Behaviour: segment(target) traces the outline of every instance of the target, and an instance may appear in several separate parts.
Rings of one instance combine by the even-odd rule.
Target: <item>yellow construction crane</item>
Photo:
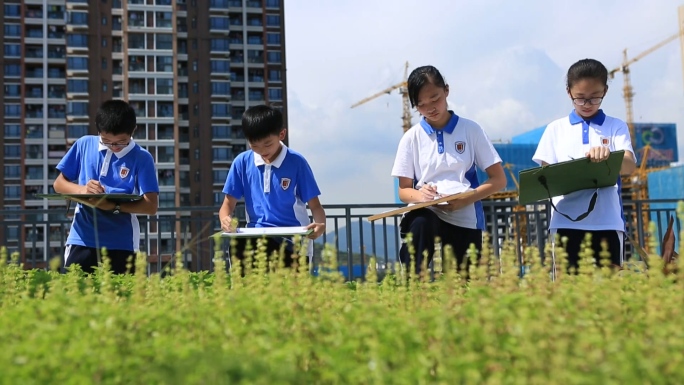
[[[623,72],[623,95],[626,107],[626,122],[629,128],[630,134],[632,141],[632,146],[635,147],[635,135],[633,109],[633,101],[634,93],[630,78],[630,70],[629,66],[672,41],[676,40],[678,37],[682,37],[682,44],[684,48],[684,37],[682,34],[684,26],[682,26],[682,22],[680,22],[680,32],[671,36],[634,57],[628,60],[627,49],[623,49],[623,61],[621,65],[613,70],[609,71],[609,76],[612,80],[617,72]],[[680,20],[684,15],[684,11],[682,11],[682,7],[680,7]]]
[[[412,127],[412,121],[410,105],[408,94],[407,85],[408,69],[409,65],[408,60],[405,64],[404,77],[403,81],[364,99],[352,105],[351,108],[354,108],[376,98],[385,94],[390,94],[393,90],[398,89],[402,97],[403,110],[402,114],[403,130],[404,133]]]

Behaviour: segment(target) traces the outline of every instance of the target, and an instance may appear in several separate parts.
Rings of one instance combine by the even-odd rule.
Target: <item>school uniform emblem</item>
[[[291,179],[287,178],[282,178],[280,183],[281,187],[283,190],[287,190],[289,187],[291,183]]]
[[[129,175],[130,169],[124,165],[122,166],[121,166],[119,174],[121,179],[124,179]]]
[[[605,147],[609,147],[610,145],[610,139],[607,137],[602,136],[600,137],[601,143],[601,145]]]
[[[463,141],[459,141],[455,143],[455,149],[457,153],[462,154],[464,153],[466,147],[466,143]]]

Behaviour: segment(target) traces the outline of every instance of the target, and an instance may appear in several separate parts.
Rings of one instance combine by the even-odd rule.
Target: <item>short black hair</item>
[[[278,109],[265,105],[258,105],[249,108],[243,113],[242,120],[242,128],[245,138],[249,141],[256,141],[264,139],[272,135],[279,135],[283,128],[283,118],[282,114]]]
[[[116,135],[127,134],[132,136],[137,124],[135,110],[126,102],[122,100],[110,100],[104,102],[98,109],[96,117],[96,126],[99,133],[106,133]]]
[[[430,65],[419,67],[413,70],[409,76],[407,82],[408,93],[410,102],[412,107],[415,107],[418,102],[418,96],[422,88],[426,85],[431,83],[440,88],[445,89],[447,86],[444,78],[441,74],[438,69]]]
[[[598,80],[607,87],[608,77],[608,70],[600,61],[588,58],[577,61],[569,69],[567,75],[567,86],[568,90],[576,83],[583,79],[593,79]]]

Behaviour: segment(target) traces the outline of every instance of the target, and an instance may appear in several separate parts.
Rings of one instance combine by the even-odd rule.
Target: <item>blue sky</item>
[[[494,141],[507,141],[514,135],[545,124],[570,112],[572,106],[565,93],[564,77],[568,67],[577,60],[589,57],[602,61],[610,70],[620,65],[625,47],[631,58],[678,31],[677,7],[683,3],[672,0],[627,0],[523,1],[483,0],[473,1],[447,0],[286,0],[285,5],[286,50],[289,110],[290,146],[304,155],[310,162],[322,191],[321,201],[325,204],[354,203],[390,203],[394,200],[393,183],[390,173],[397,145],[401,136],[401,98],[396,91],[353,109],[353,103],[402,80],[404,62],[409,61],[410,69],[430,63],[440,69],[450,86],[449,103],[457,114],[477,121]],[[680,155],[684,144],[684,85],[680,44],[675,40],[629,67],[635,94],[633,103],[635,122],[674,122],[678,124]],[[625,119],[625,107],[622,91],[622,74],[612,80],[603,108],[607,114]]]

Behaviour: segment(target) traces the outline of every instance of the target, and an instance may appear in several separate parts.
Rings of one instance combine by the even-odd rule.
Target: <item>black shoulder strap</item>
[[[540,182],[547,192],[549,199],[549,201],[552,207],[556,212],[565,217],[571,221],[575,222],[580,221],[584,219],[594,210],[598,195],[598,187],[594,192],[591,198],[587,211],[580,215],[574,219],[562,212],[558,211],[552,199],[547,183],[545,176],[538,176],[539,183]],[[594,181],[595,185],[598,185],[597,181]]]

